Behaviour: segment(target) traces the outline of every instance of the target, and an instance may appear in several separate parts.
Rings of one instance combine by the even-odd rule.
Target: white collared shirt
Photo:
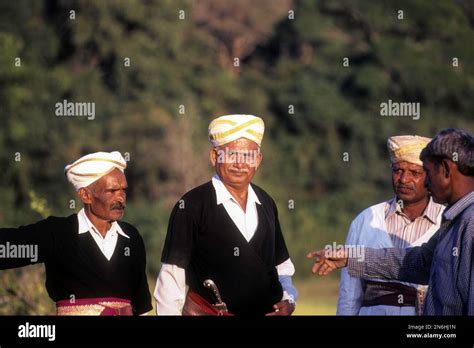
[[[237,201],[231,194],[217,175],[212,178],[212,183],[216,192],[217,205],[222,204],[233,221],[241,233],[248,242],[253,238],[258,226],[258,216],[256,204],[262,205],[261,204],[251,185],[248,186],[248,194],[246,207],[246,211],[243,210]],[[290,259],[288,259],[277,266],[277,269],[279,276],[293,276],[295,269]],[[290,295],[285,294],[285,299],[290,297]]]
[[[126,234],[125,234],[119,225],[115,220],[103,238],[98,230],[89,219],[86,214],[84,208],[77,213],[78,219],[79,229],[78,233],[80,234],[89,232],[93,238],[99,248],[105,257],[110,261],[115,249],[117,242],[119,234],[127,238],[131,238]]]
[[[231,194],[216,174],[212,179],[212,183],[216,192],[217,205],[222,204],[234,223],[238,228],[241,233],[248,242],[252,239],[257,229],[258,223],[258,217],[256,204],[262,205],[250,184],[248,188],[248,194],[246,208],[245,212],[234,197]]]
[[[178,266],[164,263],[161,268],[158,276],[154,293],[154,297],[156,301],[156,313],[159,315],[181,315],[182,309],[185,301],[186,291],[185,270]],[[262,205],[250,184],[248,188],[248,194],[245,213],[234,197],[230,193],[217,175],[212,178],[212,183],[216,193],[217,205],[222,204],[233,221],[246,240],[250,241],[257,229],[258,225],[258,216],[256,203]],[[290,257],[287,260],[277,266],[277,271],[283,290],[283,295],[282,300],[296,301],[297,297],[297,291],[293,286],[291,277],[294,275],[295,269]]]

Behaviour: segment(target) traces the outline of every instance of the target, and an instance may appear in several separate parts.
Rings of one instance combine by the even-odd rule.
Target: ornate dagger
[[[223,302],[216,284],[215,284],[213,280],[209,279],[206,279],[203,283],[204,287],[211,290],[218,301],[214,304],[212,306],[219,311],[219,315],[223,315],[223,313],[227,313],[228,312],[226,304]]]

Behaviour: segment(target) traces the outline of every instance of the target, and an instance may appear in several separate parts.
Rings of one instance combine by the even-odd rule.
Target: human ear
[[[92,202],[92,194],[89,189],[85,188],[81,188],[77,193],[78,193],[79,197],[84,204],[91,204]]]
[[[213,167],[217,166],[216,165],[217,157],[217,152],[216,148],[212,148],[209,153],[210,159],[210,161]]]
[[[450,166],[450,164],[448,160],[447,159],[443,159],[440,164],[441,168],[443,169],[445,178],[446,178],[450,177],[452,170]]]

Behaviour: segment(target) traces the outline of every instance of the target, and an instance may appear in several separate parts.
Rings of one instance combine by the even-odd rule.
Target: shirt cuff
[[[287,300],[292,303],[296,303],[298,293],[296,289],[293,285],[292,282],[292,278],[289,276],[280,276],[279,279],[283,289],[283,295],[281,301],[283,301]]]

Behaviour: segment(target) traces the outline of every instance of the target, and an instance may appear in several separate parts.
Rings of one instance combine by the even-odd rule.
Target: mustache
[[[233,169],[229,169],[230,172],[241,173],[249,173],[249,170],[247,169],[235,169],[231,168]]]
[[[414,190],[414,187],[409,186],[405,185],[396,185],[396,189],[405,189]]]
[[[111,206],[111,210],[124,210],[126,206],[126,204],[122,203],[118,203],[120,202],[116,203]]]

